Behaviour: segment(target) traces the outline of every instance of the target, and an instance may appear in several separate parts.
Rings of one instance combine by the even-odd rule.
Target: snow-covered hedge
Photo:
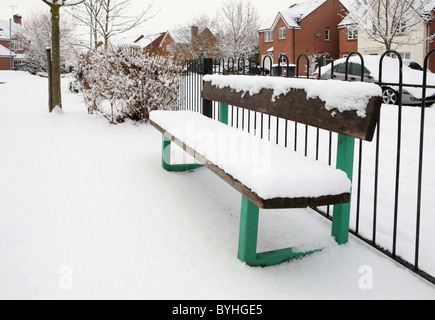
[[[178,64],[170,57],[153,54],[138,48],[130,47],[121,47],[107,50],[101,48],[81,57],[76,70],[76,76],[78,80],[80,91],[82,92],[90,114],[97,110],[113,123],[120,122],[127,118],[137,121],[147,121],[151,110],[176,110],[178,103],[178,95],[181,77],[182,66]]]

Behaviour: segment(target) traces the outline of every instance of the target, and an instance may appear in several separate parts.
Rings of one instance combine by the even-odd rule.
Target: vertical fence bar
[[[52,57],[51,48],[47,48],[46,51],[47,63],[47,67],[49,96],[49,112],[52,112],[54,108],[53,101],[53,93],[52,66]]]
[[[206,99],[202,99],[203,108],[202,110],[202,114],[207,117],[212,118],[213,114],[213,105],[212,101]],[[213,59],[209,58],[205,58],[202,60],[203,66],[202,72],[203,70],[203,75],[208,75],[213,73]]]
[[[374,244],[376,243],[377,218],[377,208],[378,188],[378,184],[379,166],[380,144],[381,119],[379,119],[377,126],[376,140],[375,165],[374,187],[373,213],[372,240],[373,245]]]
[[[402,58],[398,52],[393,50],[389,50],[391,51],[387,51],[381,56],[379,64],[379,82],[382,82],[382,73],[383,61],[386,56],[391,53],[396,55],[399,62],[399,74],[398,113],[397,145],[396,162],[396,174],[395,187],[394,210],[393,233],[392,253],[394,257],[396,254],[397,235],[398,217],[399,192],[401,153],[402,124],[402,108],[403,86],[403,63]]]
[[[424,144],[425,119],[426,97],[427,81],[428,65],[430,56],[435,52],[435,48],[426,55],[424,62],[423,76],[422,101],[420,121],[420,133],[419,156],[418,181],[417,200],[416,232],[415,251],[415,260],[414,264],[416,269],[419,270],[419,255],[420,235],[421,213],[422,184],[423,166]]]
[[[191,92],[193,85],[192,87],[191,71],[192,73],[191,66],[191,62],[189,59],[187,62],[187,77],[186,81],[188,85],[186,89],[187,108],[189,110],[193,111],[193,107],[192,109],[190,109],[191,103]]]
[[[360,214],[361,196],[361,187],[362,167],[362,161],[363,143],[361,139],[359,142],[359,148],[358,169],[358,175],[357,194],[356,215],[356,223],[355,232],[358,233],[359,231]]]

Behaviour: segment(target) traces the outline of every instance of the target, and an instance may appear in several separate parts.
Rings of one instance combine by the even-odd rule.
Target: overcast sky
[[[173,29],[180,25],[185,25],[194,17],[203,14],[214,16],[221,7],[225,0],[155,0],[155,9],[160,12],[153,18],[138,29],[133,32],[136,34],[150,34]],[[48,10],[48,6],[40,0],[0,0],[0,20],[7,20],[11,17],[13,12],[21,14],[25,20],[27,13],[33,11]],[[278,12],[290,6],[290,4],[296,2],[293,0],[273,0],[269,1],[261,0],[251,0],[256,7],[260,17],[260,23],[263,24],[275,16]],[[134,14],[141,11],[141,9],[148,0],[132,0],[131,14]],[[298,3],[302,0],[297,0]]]

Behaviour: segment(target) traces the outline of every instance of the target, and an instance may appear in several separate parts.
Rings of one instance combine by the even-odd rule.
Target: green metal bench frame
[[[238,258],[243,262],[251,266],[262,266],[262,267],[274,265],[311,254],[320,250],[315,250],[304,252],[297,252],[292,248],[281,249],[267,252],[257,253],[257,246],[259,219],[259,207],[242,194],[238,252]],[[348,203],[334,205],[332,229],[332,235],[340,245],[348,242],[348,236],[350,216],[350,202]],[[354,138],[340,134],[337,150],[337,168],[346,172],[352,182],[354,151]],[[201,164],[171,164],[171,140],[162,133],[162,166],[166,171],[177,172],[190,171],[204,166]],[[223,123],[228,124],[228,104],[221,104],[219,120]]]

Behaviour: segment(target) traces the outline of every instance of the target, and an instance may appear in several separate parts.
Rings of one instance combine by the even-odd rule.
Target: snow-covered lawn
[[[63,90],[64,112],[48,113],[46,79],[19,72],[0,72],[0,104],[0,299],[91,299],[95,298],[146,299],[435,299],[435,287],[353,237],[348,244],[339,247],[330,236],[330,222],[309,210],[265,210],[260,219],[259,251],[291,246],[312,245],[325,247],[322,251],[302,259],[268,268],[250,268],[236,259],[241,195],[204,167],[190,173],[167,173],[160,166],[161,135],[149,125],[136,125],[130,122],[113,126],[104,119],[89,115],[79,96]]]

